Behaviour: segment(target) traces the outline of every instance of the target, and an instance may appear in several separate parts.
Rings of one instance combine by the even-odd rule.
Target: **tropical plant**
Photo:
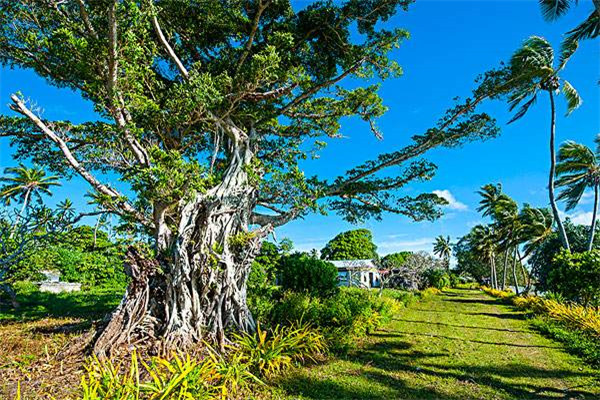
[[[592,220],[590,226],[588,245],[587,251],[592,250],[596,225],[599,197],[600,175],[600,165],[598,161],[598,156],[593,150],[586,146],[572,141],[568,141],[560,146],[558,154],[558,162],[556,168],[557,179],[556,185],[562,189],[558,196],[558,200],[564,200],[566,204],[566,212],[574,209],[580,201],[585,191],[590,187],[594,192],[594,200]]]
[[[555,94],[561,92],[565,97],[567,104],[567,115],[581,105],[581,99],[578,93],[570,83],[559,76],[577,47],[576,43],[570,46],[562,52],[557,65],[555,65],[554,51],[550,43],[542,37],[532,36],[524,42],[523,46],[514,53],[510,61],[509,68],[510,72],[507,79],[505,90],[507,91],[510,110],[520,107],[509,122],[514,122],[523,117],[535,102],[541,92],[545,93],[549,96],[550,104],[550,132],[549,136],[550,156],[550,167],[548,183],[549,200],[558,229],[563,247],[568,250],[570,247],[563,223],[560,217],[555,197],[555,177],[556,159],[555,155],[556,115]]]
[[[442,235],[436,237],[434,244],[433,249],[434,254],[438,256],[442,259],[447,270],[449,270],[450,264],[450,259],[452,252],[452,246],[450,236],[445,237]]]
[[[270,331],[263,330],[258,325],[255,333],[233,334],[234,343],[231,347],[233,351],[241,352],[245,361],[260,375],[270,377],[291,367],[294,363],[319,360],[324,356],[327,350],[327,346],[323,335],[306,323],[300,323],[289,326],[283,326],[278,325]]]
[[[490,282],[493,289],[498,289],[498,284],[495,261],[496,261],[497,243],[498,240],[497,235],[493,227],[482,225],[477,225],[472,230],[472,234],[471,239],[473,243],[473,247],[479,252],[481,258],[487,262],[490,270]]]
[[[41,203],[42,199],[42,194],[52,195],[50,188],[53,186],[59,186],[58,175],[47,176],[44,170],[38,167],[29,168],[20,163],[19,166],[6,168],[4,173],[9,175],[1,178],[0,181],[6,183],[0,190],[0,199],[3,199],[6,205],[10,204],[12,200],[16,200],[22,204],[21,210],[18,217],[15,221],[16,226],[19,222],[20,218],[22,218],[31,200],[35,198]]]

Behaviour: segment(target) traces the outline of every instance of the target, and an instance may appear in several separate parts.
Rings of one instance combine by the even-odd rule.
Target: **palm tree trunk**
[[[554,218],[557,224],[559,235],[562,245],[566,250],[570,251],[570,247],[567,235],[563,224],[559,214],[555,199],[555,189],[554,185],[556,161],[555,150],[555,128],[556,110],[554,96],[551,90],[548,90],[551,106],[550,142],[550,165],[549,182],[548,187],[550,204],[553,212]]]
[[[516,272],[517,254],[517,249],[515,246],[514,256],[513,261],[512,272],[515,288],[515,292],[518,296],[519,294],[519,284]]]
[[[599,196],[599,186],[597,183],[594,187],[594,206],[593,213],[590,230],[588,245],[588,251],[591,251],[593,247],[594,238],[596,226],[597,213]]]
[[[506,286],[506,279],[508,263],[508,257],[509,249],[508,247],[505,251],[504,256],[504,262],[503,275],[502,290],[505,290]]]
[[[17,216],[14,223],[13,228],[9,237],[11,239],[13,238],[20,220],[23,216],[26,210],[28,204],[31,191],[31,189],[28,189],[25,194],[23,205],[20,211],[20,212]]]
[[[492,287],[497,290],[498,288],[497,274],[495,262],[495,258],[493,255],[491,260],[492,272],[492,278],[493,282],[492,283]]]
[[[523,277],[526,283],[525,292],[529,292],[531,288],[531,277],[529,273],[525,268],[523,262],[522,262],[525,257],[521,257],[520,251],[519,250],[517,246],[517,255],[519,262],[521,266]]]

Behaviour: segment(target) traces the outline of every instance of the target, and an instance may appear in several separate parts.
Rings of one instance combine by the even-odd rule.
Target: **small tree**
[[[373,242],[372,233],[366,229],[358,229],[344,232],[339,234],[327,243],[325,247],[321,251],[321,258],[327,260],[352,260],[377,259],[378,256],[376,251],[377,247]]]

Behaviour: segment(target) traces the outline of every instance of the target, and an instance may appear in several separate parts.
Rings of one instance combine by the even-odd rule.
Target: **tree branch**
[[[158,37],[160,42],[167,52],[169,56],[176,65],[181,74],[187,79],[189,76],[189,72],[185,67],[168,42],[162,31],[157,18],[156,12],[153,9],[152,22],[153,26],[156,33]]]
[[[279,109],[279,114],[285,114],[286,112],[322,89],[330,86],[340,81],[350,74],[356,71],[367,59],[366,57],[363,57],[350,67],[339,75],[333,78],[320,83],[315,85],[304,92],[297,97],[289,103],[283,107]]]
[[[13,94],[10,99],[14,102],[9,107],[14,111],[28,118],[41,132],[58,146],[70,166],[97,191],[102,194],[110,197],[116,200],[117,204],[122,207],[124,212],[136,218],[141,224],[149,225],[148,219],[129,204],[119,192],[103,184],[99,181],[89,172],[85,169],[73,155],[64,140],[61,138],[30,110],[27,107],[20,98]]]

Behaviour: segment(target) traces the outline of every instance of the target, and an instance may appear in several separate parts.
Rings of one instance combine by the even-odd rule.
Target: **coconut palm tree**
[[[506,288],[507,273],[508,269],[508,265],[511,251],[515,254],[518,246],[516,239],[515,241],[519,223],[518,216],[518,205],[511,197],[501,192],[497,197],[494,205],[495,224],[499,239],[499,250],[504,250],[504,262],[502,282],[502,291]],[[515,268],[514,261],[513,263],[513,271]]]
[[[28,168],[21,163],[18,167],[10,167],[5,169],[4,173],[10,175],[0,178],[0,182],[5,182],[5,184],[0,190],[0,199],[3,199],[7,206],[13,199],[23,204],[13,227],[13,233],[20,220],[23,216],[27,207],[33,198],[37,198],[40,202],[43,194],[52,195],[50,188],[53,186],[59,186],[58,176],[47,176],[45,172],[42,168]]]
[[[572,141],[568,141],[561,146],[558,153],[558,162],[556,168],[557,179],[556,185],[562,189],[557,198],[565,201],[567,211],[574,209],[580,201],[583,194],[589,188],[594,189],[594,200],[593,213],[588,242],[588,250],[592,249],[596,224],[597,211],[599,196],[600,174],[600,168],[599,157],[593,150],[586,146]]]
[[[450,259],[452,252],[452,248],[450,236],[445,237],[441,235],[436,238],[434,244],[433,250],[434,254],[438,256],[443,259],[446,269],[449,270]]]
[[[527,278],[526,291],[529,291],[531,287],[531,275],[524,270],[523,261],[539,246],[549,237],[553,234],[553,228],[554,222],[552,212],[545,208],[534,208],[526,204],[519,214],[518,242],[524,245],[524,255],[517,252],[519,261],[521,264],[523,275]]]
[[[497,218],[496,217],[496,207],[498,203],[498,200],[502,192],[502,187],[500,183],[496,184],[489,184],[482,186],[480,190],[477,192],[482,198],[479,203],[480,205],[477,209],[477,211],[482,212],[482,216],[489,216],[493,219]]]
[[[593,0],[594,9],[585,21],[584,21],[566,34],[565,45],[581,40],[594,38],[600,35],[600,0]],[[539,0],[540,5],[543,17],[548,21],[553,21],[563,16],[568,12],[572,5],[577,5],[578,1],[576,0]]]
[[[494,289],[498,289],[497,277],[495,263],[495,259],[497,248],[497,235],[492,226],[484,225],[478,225],[473,228],[472,233],[473,246],[480,254],[482,259],[488,262],[490,267],[490,281],[491,285]]]
[[[509,123],[513,122],[523,117],[535,102],[541,93],[545,93],[549,96],[550,106],[550,138],[549,142],[550,152],[550,167],[548,184],[549,200],[562,244],[565,249],[570,250],[569,242],[557,208],[554,190],[554,184],[556,161],[555,153],[556,117],[555,95],[559,93],[563,94],[567,102],[567,115],[581,105],[581,97],[570,83],[559,76],[570,57],[576,49],[576,44],[566,49],[561,55],[556,66],[553,48],[546,39],[536,36],[532,36],[524,42],[523,46],[514,53],[509,64],[510,73],[506,88],[511,111],[518,107],[520,107]]]

